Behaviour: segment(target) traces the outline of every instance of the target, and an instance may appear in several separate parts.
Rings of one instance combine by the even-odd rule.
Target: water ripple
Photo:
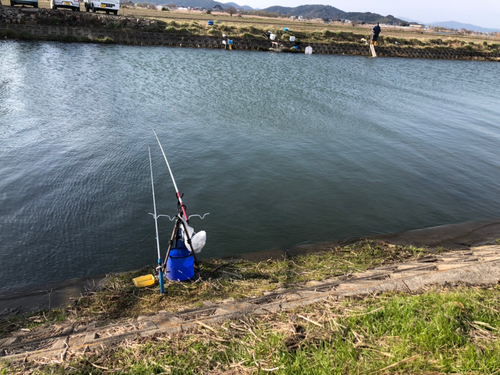
[[[500,216],[499,192],[500,88],[495,83],[500,72],[498,63],[394,59],[373,59],[345,56],[316,56],[191,49],[0,41],[0,255],[0,284],[2,289],[75,277],[139,268],[154,263],[156,255],[149,176],[148,145],[152,148],[159,213],[172,215],[176,209],[173,187],[150,128],[157,129],[190,214],[211,212],[205,220],[192,219],[194,227],[208,231],[209,240],[202,257],[219,256],[292,245],[307,241],[320,241],[396,231]],[[172,223],[160,221],[160,237],[165,247]]]

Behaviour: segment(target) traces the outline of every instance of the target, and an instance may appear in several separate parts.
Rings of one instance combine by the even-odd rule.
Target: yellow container
[[[150,286],[155,284],[155,279],[153,275],[149,274],[150,275],[147,275],[135,278],[133,280],[134,285],[139,288],[144,287]]]

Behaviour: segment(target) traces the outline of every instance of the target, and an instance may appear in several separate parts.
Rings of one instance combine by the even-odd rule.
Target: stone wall
[[[0,35],[14,38],[69,41],[76,42],[99,42],[135,45],[169,46],[203,48],[224,48],[221,38],[215,37],[175,34],[157,31],[163,29],[166,24],[161,22],[125,17],[119,17],[89,13],[26,8],[0,7]],[[395,46],[391,47],[376,47],[377,55],[381,57],[398,57],[413,58],[500,61],[500,53],[482,52],[472,50],[448,48],[418,48]],[[296,43],[282,42],[281,51],[292,53],[304,53],[304,48],[310,44],[315,54],[326,54],[370,56],[369,46],[361,43],[298,43],[299,51],[292,48]],[[271,42],[263,38],[233,38],[233,50],[268,51],[271,46]],[[119,24],[120,28],[114,28]]]

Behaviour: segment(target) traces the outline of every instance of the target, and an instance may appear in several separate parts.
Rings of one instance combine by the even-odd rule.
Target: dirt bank
[[[209,29],[195,22],[187,27],[153,19],[78,12],[71,12],[58,10],[5,7],[0,7],[0,37],[27,40],[43,40],[92,43],[113,43],[134,45],[170,46],[200,48],[214,48],[221,49],[225,47],[222,43],[222,33],[226,32],[233,41],[232,50],[268,51],[272,46],[271,42],[262,36],[259,30],[254,28],[253,33],[245,32],[240,33],[235,27],[222,25]],[[377,56],[382,57],[426,58],[433,59],[477,60],[500,61],[500,53],[498,49],[490,49],[480,45],[473,45],[457,43],[457,46],[435,44],[412,46],[405,43],[387,43],[377,48]],[[282,52],[303,53],[306,46],[312,46],[314,54],[332,54],[370,56],[369,47],[360,35],[342,32],[335,33],[326,31],[322,34],[294,33],[301,36],[294,42],[289,42],[284,34],[279,47]]]

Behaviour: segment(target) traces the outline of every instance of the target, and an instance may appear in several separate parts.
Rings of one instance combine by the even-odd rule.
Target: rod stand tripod
[[[163,262],[161,271],[166,270],[168,258],[169,258],[171,250],[177,246],[179,241],[181,237],[181,228],[183,228],[183,234],[185,238],[183,238],[186,247],[190,252],[190,256],[192,255],[194,259],[194,263],[198,272],[200,270],[200,266],[195,253],[193,249],[191,241],[191,237],[188,230],[186,221],[182,218],[181,213],[177,214],[175,223],[170,240],[169,241],[169,245],[164,262]]]

